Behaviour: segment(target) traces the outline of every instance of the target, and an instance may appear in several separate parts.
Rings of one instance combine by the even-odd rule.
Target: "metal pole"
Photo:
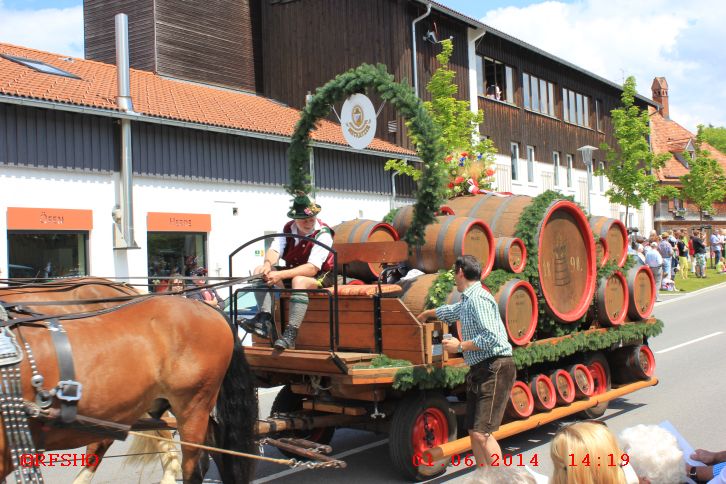
[[[418,86],[417,63],[417,53],[416,30],[416,23],[423,19],[429,15],[431,11],[431,3],[427,4],[427,8],[426,12],[422,15],[413,20],[412,25],[412,62],[413,84],[415,94],[418,98],[419,94]]]

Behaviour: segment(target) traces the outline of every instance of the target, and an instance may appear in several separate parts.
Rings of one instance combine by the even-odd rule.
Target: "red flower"
[[[450,189],[453,189],[454,187],[454,183],[450,182],[448,185],[449,190]]]
[[[495,170],[492,168],[487,168],[486,173],[486,175],[490,177],[494,175],[495,174]]]
[[[453,183],[458,185],[459,184],[465,181],[464,177],[460,176],[457,176],[454,181]]]
[[[450,155],[446,157],[445,161],[448,163],[450,163],[452,161],[453,157]]]
[[[461,156],[465,158],[468,157],[468,153],[467,152],[463,152],[462,151]]]

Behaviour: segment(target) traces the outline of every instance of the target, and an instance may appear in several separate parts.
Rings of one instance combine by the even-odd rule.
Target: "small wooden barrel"
[[[546,208],[543,218],[537,226],[537,247],[527,247],[529,253],[535,250],[538,255],[538,269],[542,293],[547,304],[546,309],[557,320],[564,323],[576,322],[588,311],[596,285],[595,246],[590,225],[584,213],[576,204],[567,200],[556,200]],[[488,194],[484,195],[457,197],[448,201],[447,205],[460,216],[477,217],[487,222],[496,237],[514,237],[517,225],[524,211],[532,202],[533,198],[525,196],[502,196]]]
[[[406,205],[398,209],[391,224],[395,229],[399,237],[403,237],[410,226],[414,215],[414,205]],[[455,211],[446,205],[442,205],[436,215],[441,216],[455,215]]]
[[[571,404],[575,398],[575,385],[571,375],[566,371],[562,369],[558,369],[551,373],[549,377],[556,390],[557,403],[561,405]]]
[[[627,230],[624,224],[620,220],[601,216],[592,216],[589,220],[593,233],[606,241],[609,251],[607,258],[614,262],[621,268],[627,259],[628,241]]]
[[[530,417],[534,410],[534,399],[531,391],[526,383],[519,381],[515,381],[510,393],[510,397],[506,409],[506,414],[513,419],[522,419]]]
[[[595,246],[596,252],[596,263],[598,268],[604,267],[607,263],[609,259],[609,251],[606,239],[600,238]]]
[[[438,274],[424,274],[412,280],[402,280],[397,283],[402,287],[403,291],[400,299],[411,312],[412,314],[417,315],[424,311],[427,297],[430,288],[436,279]],[[454,286],[448,297],[446,303],[453,304],[459,301],[461,296],[458,290]]]
[[[395,229],[390,225],[386,223],[363,219],[357,219],[343,222],[333,228],[335,235],[335,241],[341,243],[389,242],[397,241],[399,238]],[[348,264],[347,275],[353,278],[356,278],[366,282],[376,281],[384,267],[380,264],[355,262]],[[339,273],[342,273],[343,268],[341,264],[338,268]]]
[[[626,316],[629,300],[629,295],[628,284],[624,275],[620,272],[616,271],[608,278],[602,278],[599,282],[598,288],[596,295],[598,321],[607,326],[623,325]]]
[[[422,246],[415,247],[408,260],[410,266],[427,273],[434,273],[441,269],[447,270],[452,268],[457,257],[463,255],[471,255],[477,258],[482,266],[482,280],[490,273],[493,265],[494,247],[492,234],[487,224],[479,219],[464,217],[445,216],[436,218],[437,222],[426,227],[425,237],[426,243]]]
[[[575,394],[577,399],[584,399],[588,398],[592,395],[594,387],[594,383],[592,375],[588,368],[582,364],[576,364],[566,368],[572,378],[575,385]]]
[[[515,273],[520,273],[524,270],[526,263],[526,255],[527,253],[525,245],[521,239],[514,237],[500,237],[495,239],[495,245],[494,268],[506,270]]]
[[[545,374],[537,374],[530,382],[530,389],[534,398],[534,405],[536,410],[543,411],[547,411],[551,410],[556,406],[557,400],[556,390],[551,380]]]
[[[629,294],[628,315],[634,322],[644,319],[650,316],[653,310],[657,294],[656,290],[655,279],[649,267],[644,265],[632,267],[627,273],[626,276]]]
[[[495,296],[499,309],[500,315],[507,331],[509,338],[513,345],[521,346],[529,343],[536,330],[538,318],[538,303],[536,293],[529,282],[517,279],[513,279],[504,283]]]
[[[654,375],[656,365],[654,355],[650,348],[646,345],[636,345],[617,349],[611,353],[610,357],[611,371],[611,377],[616,384],[627,383],[637,380],[647,380]]]

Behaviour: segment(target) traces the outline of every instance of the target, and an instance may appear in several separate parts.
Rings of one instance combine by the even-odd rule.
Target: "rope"
[[[280,459],[262,456],[246,453],[223,449],[213,447],[204,445],[185,442],[154,435],[147,434],[136,431],[129,431],[128,434],[140,437],[153,439],[165,442],[194,448],[241,457],[270,462],[283,465],[292,466],[296,465],[296,459]]]

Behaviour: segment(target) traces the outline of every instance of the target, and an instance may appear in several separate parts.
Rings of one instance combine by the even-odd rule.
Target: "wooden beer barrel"
[[[389,242],[396,241],[400,239],[394,227],[386,223],[363,219],[356,219],[343,222],[333,228],[335,235],[335,241],[341,243]],[[348,265],[347,272],[348,276],[359,279],[366,282],[376,281],[383,268],[382,264],[354,262]],[[342,274],[343,267],[340,265],[337,270]]]
[[[513,279],[504,283],[495,296],[499,309],[501,318],[504,323],[510,340],[515,345],[520,346],[528,344],[536,331],[538,317],[538,305],[536,293],[529,282],[517,279]]]
[[[521,239],[514,237],[500,237],[495,239],[495,245],[494,268],[506,270],[515,273],[520,273],[524,270],[526,262],[526,249],[525,245]]]
[[[589,220],[590,225],[594,234],[606,241],[608,249],[608,260],[612,261],[620,267],[622,267],[627,259],[628,241],[627,230],[625,226],[620,220],[601,216],[592,216]]]
[[[646,345],[635,345],[617,349],[610,354],[611,372],[611,377],[616,384],[629,383],[636,380],[647,380],[654,375],[655,369],[655,360],[654,355],[650,348]]]
[[[598,321],[607,326],[623,325],[627,312],[629,300],[629,295],[628,284],[622,272],[616,271],[609,277],[600,280],[596,294]]]
[[[592,375],[589,369],[584,364],[574,364],[566,369],[571,376],[575,385],[575,392],[576,398],[581,399],[589,398],[593,394],[594,384]]]
[[[398,209],[391,224],[395,229],[399,237],[403,237],[409,228],[413,219],[414,209],[414,205],[406,205]],[[438,212],[435,214],[438,216],[455,215],[455,211],[446,205],[440,207]]]
[[[545,374],[537,374],[530,382],[530,387],[534,400],[534,408],[540,411],[547,411],[551,410],[556,406],[557,400],[555,387],[550,379]]]
[[[493,265],[494,247],[492,234],[487,224],[481,220],[467,217],[445,216],[436,218],[436,222],[426,227],[425,236],[426,243],[422,246],[416,246],[408,259],[408,265],[426,273],[434,273],[441,269],[447,270],[452,268],[457,257],[463,255],[472,255],[480,261],[482,268],[482,280],[490,273]]]
[[[653,310],[657,294],[654,277],[649,267],[644,265],[632,267],[627,273],[626,277],[629,293],[628,315],[633,321],[637,321],[648,318]]]
[[[537,252],[540,288],[547,304],[547,310],[556,319],[564,323],[570,323],[579,320],[588,310],[593,297],[596,285],[595,246],[589,222],[583,212],[575,203],[565,200],[558,200],[550,204],[537,228],[537,247],[526,247],[529,253]],[[453,198],[446,204],[460,216],[479,217],[488,223],[493,234],[497,237],[514,237],[517,224],[523,212],[532,202],[533,198],[519,195],[502,197],[492,194]]]
[[[513,419],[523,419],[531,416],[534,410],[534,401],[532,393],[529,387],[523,382],[519,381],[515,381],[510,393],[510,397],[506,409],[506,414]]]
[[[598,268],[604,267],[607,263],[609,259],[609,251],[606,239],[600,238],[595,246],[596,252],[596,262]]]
[[[438,274],[424,274],[411,280],[402,280],[397,283],[402,287],[403,291],[400,299],[411,312],[412,314],[417,315],[424,311],[427,297],[430,288],[437,278]],[[458,290],[454,287],[447,298],[446,304],[453,304],[459,301],[461,296]]]
[[[562,369],[558,369],[551,373],[549,377],[554,386],[556,391],[557,403],[563,405],[569,404],[573,402],[575,398],[575,385],[570,373]]]

